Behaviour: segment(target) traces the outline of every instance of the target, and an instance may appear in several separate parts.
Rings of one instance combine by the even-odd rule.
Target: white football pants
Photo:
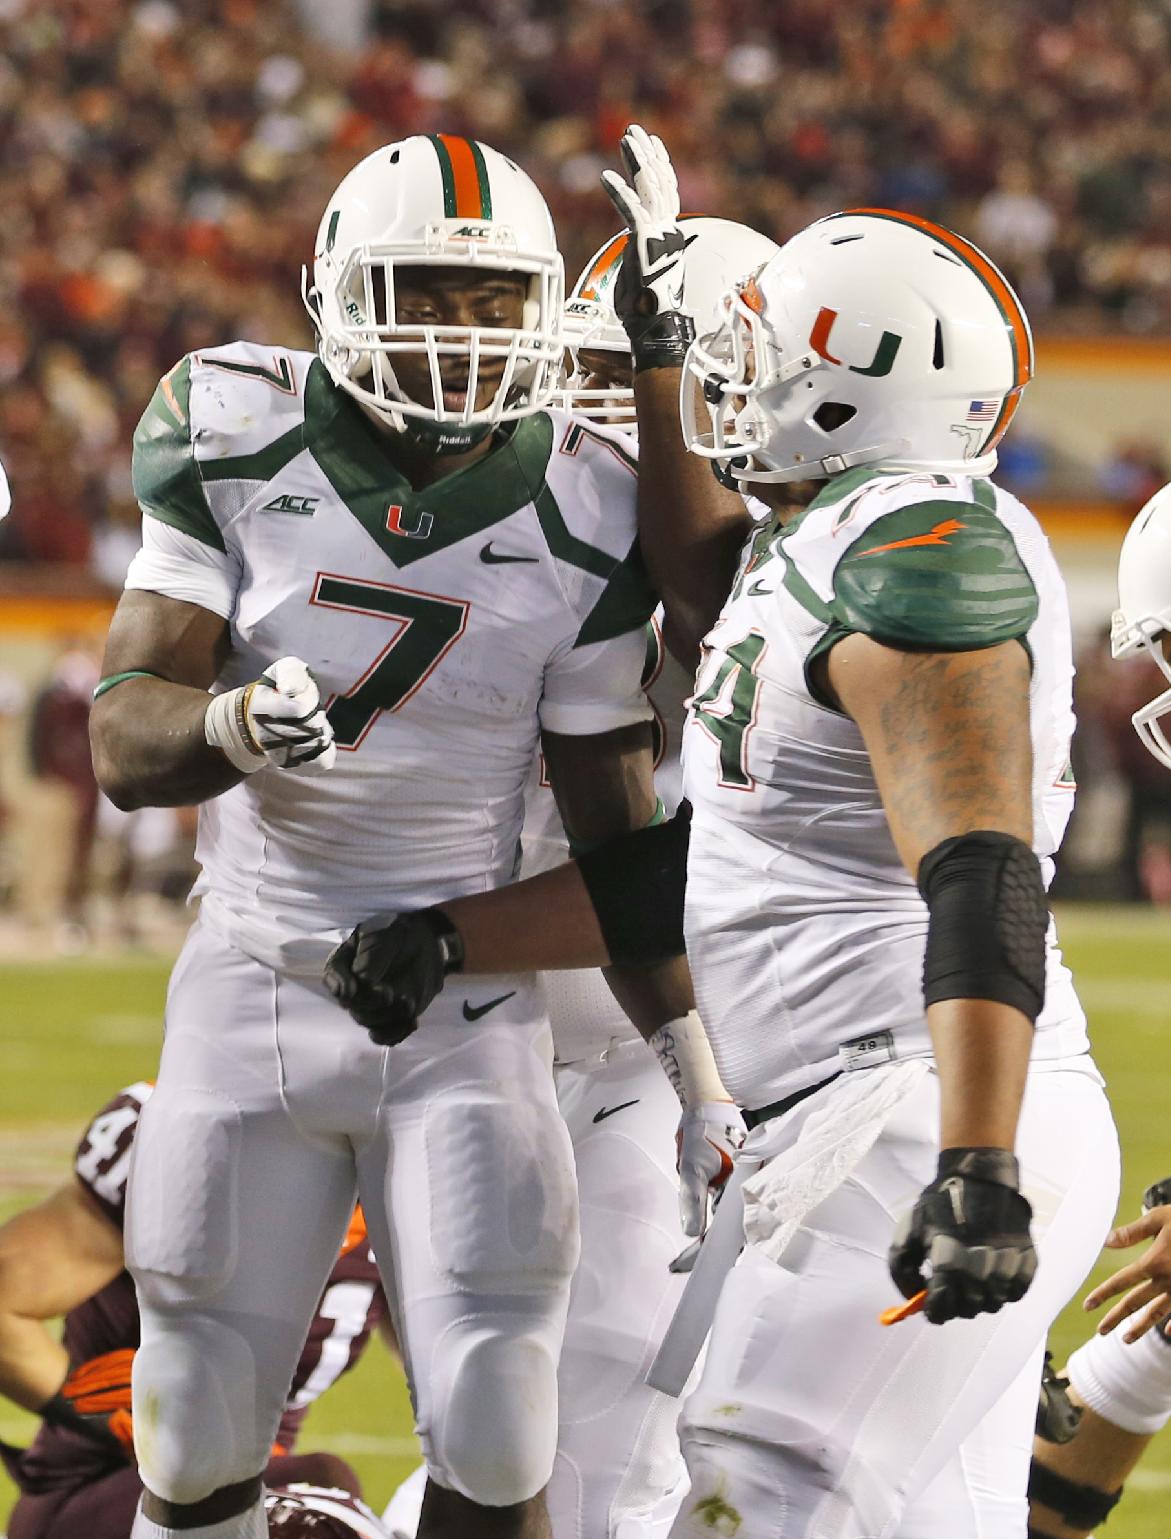
[[[554,1539],[649,1539],[667,1533],[686,1480],[676,1427],[680,1405],[643,1382],[686,1279],[668,1272],[668,1263],[689,1243],[681,1228],[674,1152],[680,1105],[652,1050],[641,1039],[615,1044],[604,1057],[555,1067],[558,1102],[568,1127],[576,1161],[581,1219],[581,1257],[573,1285],[558,1377],[560,1401],[557,1455],[547,1498]]]
[[[692,1485],[670,1534],[681,1539],[904,1539],[1024,1539],[1027,1521],[1026,1489],[1044,1339],[1050,1323],[1083,1280],[1099,1251],[1115,1210],[1119,1178],[1118,1142],[1104,1093],[1092,1074],[1047,1065],[1029,1077],[1018,1138],[1024,1190],[1033,1206],[1040,1266],[1027,1296],[998,1313],[932,1327],[921,1315],[884,1329],[877,1314],[898,1299],[886,1266],[893,1229],[935,1173],[938,1150],[938,1079],[931,1073],[898,1108],[873,1147],[832,1195],[809,1213],[777,1264],[749,1246],[724,1284],[699,1386],[687,1401],[680,1427]],[[790,1111],[793,1137],[825,1091]]]
[[[273,972],[197,923],[172,974],[159,1079],[136,1134],[126,1222],[126,1261],[136,1280],[142,1316],[142,1344],[133,1366],[137,1457],[146,1486],[168,1501],[193,1503],[264,1468],[309,1322],[359,1195],[391,1305],[429,1472],[436,1482],[488,1507],[515,1504],[541,1491],[552,1472],[557,1432],[556,1368],[578,1245],[572,1153],[553,1094],[548,1029],[532,977],[455,978],[404,1045],[381,1050],[318,985]]]
[[[571,1136],[577,1169],[582,1235],[581,1256],[573,1284],[558,1376],[559,1406],[558,1447],[546,1499],[555,1539],[665,1539],[687,1481],[676,1428],[680,1403],[649,1388],[644,1378],[685,1282],[666,1268],[688,1242],[680,1225],[674,1137],[679,1119],[679,1102],[651,1050],[640,1040],[616,1042],[604,1055],[554,1067],[558,1100]],[[423,1492],[422,1469],[400,1485],[382,1517],[396,1539],[414,1539]]]

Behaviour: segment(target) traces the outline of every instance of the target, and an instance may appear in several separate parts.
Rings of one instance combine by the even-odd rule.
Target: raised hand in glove
[[[1031,1206],[1019,1191],[1019,1167],[1016,1158],[1006,1150],[991,1148],[954,1148],[942,1150],[935,1180],[924,1189],[910,1214],[900,1223],[889,1253],[889,1267],[895,1284],[907,1298],[926,1288],[925,1314],[932,1323],[996,1312],[1006,1303],[1019,1299],[1027,1290],[1036,1271],[1036,1255],[1030,1234]]]
[[[375,1043],[384,1046],[397,1045],[416,1030],[418,1019],[439,992],[447,975],[462,968],[463,945],[458,932],[441,909],[429,909],[401,915],[388,925],[366,923],[358,926],[331,954],[326,963],[323,980],[334,997],[369,1034]]]
[[[79,1433],[115,1460],[134,1460],[133,1427],[131,1412],[131,1377],[134,1349],[120,1349],[90,1359],[73,1370],[57,1393],[41,1409],[40,1414],[47,1423]]]
[[[691,317],[683,312],[684,254],[688,241],[679,223],[679,196],[675,172],[661,139],[632,124],[621,141],[621,154],[629,182],[608,169],[601,174],[605,189],[631,233],[614,290],[614,306],[630,340],[636,371],[681,365],[696,331]]]
[[[680,1211],[683,1230],[688,1236],[701,1236],[705,1231],[709,1215],[709,1199],[717,1199],[733,1169],[734,1157],[746,1137],[747,1130],[739,1109],[730,1101],[706,1101],[684,1107],[676,1136],[678,1169],[680,1180]]]
[[[271,664],[258,679],[243,687],[213,697],[205,716],[205,738],[209,745],[219,748],[235,767],[249,774],[270,764],[280,769],[313,774],[324,772],[333,766],[337,753],[332,726],[322,707],[317,684],[304,661],[289,656]]]

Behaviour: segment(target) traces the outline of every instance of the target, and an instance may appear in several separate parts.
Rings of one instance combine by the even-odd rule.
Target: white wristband
[[[220,749],[234,766],[246,774],[250,774],[264,767],[267,761],[265,755],[250,745],[245,733],[247,729],[244,715],[248,685],[214,696],[208,706],[205,715],[205,739],[209,745]]]
[[[711,1048],[698,1013],[693,1009],[688,1015],[666,1023],[648,1039],[683,1106],[731,1100],[720,1078]]]

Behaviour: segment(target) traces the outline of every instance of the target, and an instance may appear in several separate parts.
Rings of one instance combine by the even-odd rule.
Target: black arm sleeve
[[[683,922],[687,855],[690,827],[690,805],[683,803],[673,819],[610,841],[578,857],[577,863],[592,903],[613,964],[649,965],[684,953]]]

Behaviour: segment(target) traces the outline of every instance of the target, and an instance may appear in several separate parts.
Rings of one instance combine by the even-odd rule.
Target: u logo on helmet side
[[[902,342],[902,337],[898,334],[884,330],[870,364],[864,367],[849,365],[850,371],[867,377],[880,378],[890,373]],[[809,339],[810,345],[822,358],[831,363],[841,365],[843,361],[828,350],[829,337],[839,312],[822,306],[812,328]]]

